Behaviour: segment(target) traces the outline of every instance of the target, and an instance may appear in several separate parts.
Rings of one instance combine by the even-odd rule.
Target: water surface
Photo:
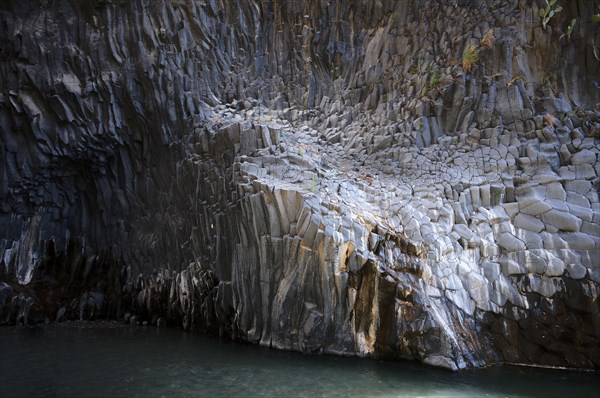
[[[0,327],[0,397],[56,396],[61,397],[145,397],[149,396],[166,397],[205,396],[248,397],[261,396],[284,397],[351,396],[394,397],[600,397],[600,375],[596,373],[506,366],[474,371],[452,372],[425,367],[413,362],[397,362],[310,355],[277,351],[224,341],[178,330],[137,327],[102,328],[83,328],[50,326],[31,329]]]

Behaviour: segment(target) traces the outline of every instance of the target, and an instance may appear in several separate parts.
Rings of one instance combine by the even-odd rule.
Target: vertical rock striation
[[[121,318],[202,330],[279,349],[352,355],[409,358],[452,369],[502,362],[593,368],[600,366],[599,252],[600,248],[599,71],[596,46],[600,39],[592,2],[571,0],[543,29],[535,2],[430,0],[400,1],[147,1],[57,0],[1,3],[0,14],[0,322],[12,324],[66,319]],[[570,36],[560,36],[574,17],[577,25]]]

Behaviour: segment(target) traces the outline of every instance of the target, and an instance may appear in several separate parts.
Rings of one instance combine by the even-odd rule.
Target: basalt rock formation
[[[598,61],[600,32],[592,17],[595,5],[587,0],[562,1],[563,10],[543,25],[538,9],[543,1],[507,0],[298,1],[284,0],[60,0],[8,1],[0,2],[0,322],[7,324],[109,318],[202,330],[274,348],[351,355],[410,358],[453,369],[503,362],[587,368],[600,367],[600,178],[600,71]]]

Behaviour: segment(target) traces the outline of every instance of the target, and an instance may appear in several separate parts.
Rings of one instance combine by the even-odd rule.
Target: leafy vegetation
[[[567,28],[567,31],[559,38],[561,39],[564,37],[568,38],[567,39],[567,41],[570,41],[571,36],[573,32],[577,19],[575,18],[573,18]]]
[[[398,26],[398,19],[396,13],[392,13],[389,19],[390,26],[393,28],[397,28]]]
[[[493,29],[489,29],[485,34],[481,40],[481,45],[489,49],[493,49],[495,45],[495,38],[494,34]]]
[[[542,19],[542,26],[545,31],[548,23],[553,16],[562,11],[562,6],[557,5],[557,0],[544,0],[547,5],[544,7],[539,9],[539,14]]]
[[[421,96],[425,96],[429,94],[433,90],[441,90],[445,86],[454,82],[454,77],[445,75],[439,70],[433,70],[428,76],[426,82],[423,86],[421,90]]]
[[[464,71],[468,73],[471,72],[474,66],[479,59],[478,49],[475,45],[471,45],[463,52],[462,63],[462,67]]]
[[[409,71],[410,74],[418,74],[422,73],[422,69],[424,62],[423,56],[421,55],[420,54],[416,66],[414,63],[410,66]]]

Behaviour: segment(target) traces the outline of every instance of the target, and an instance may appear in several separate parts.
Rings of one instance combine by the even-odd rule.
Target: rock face
[[[400,1],[144,1],[56,0],[33,2],[8,1],[0,4],[0,320],[9,324],[71,319],[110,318],[203,330],[275,348],[335,354],[409,358],[452,369],[502,362],[593,368],[600,366],[600,178],[599,66],[595,55],[600,33],[592,21],[593,2],[572,0],[543,28],[535,2],[430,0]],[[572,35],[561,37],[572,17],[578,21]],[[470,46],[476,55],[466,64]]]

